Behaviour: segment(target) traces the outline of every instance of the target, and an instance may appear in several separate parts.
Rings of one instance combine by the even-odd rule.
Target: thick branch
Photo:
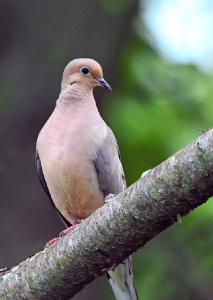
[[[151,170],[131,186],[85,220],[68,235],[60,239],[56,246],[50,247],[23,262],[0,278],[0,299],[68,299],[97,277],[106,272],[110,267],[114,266],[136,250],[144,245],[157,234],[172,224],[176,222],[179,216],[184,216],[193,209],[206,201],[213,193],[213,130],[211,129],[193,143],[174,155],[157,167]]]

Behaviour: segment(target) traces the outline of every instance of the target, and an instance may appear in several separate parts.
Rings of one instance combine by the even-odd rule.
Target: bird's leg
[[[61,232],[60,231],[59,237],[63,237],[65,235],[69,232],[73,230],[79,223],[78,223],[76,224],[75,224],[67,228]]]
[[[46,246],[51,246],[55,245],[59,238],[64,236],[65,235],[69,232],[73,230],[79,223],[75,224],[67,228],[61,232],[60,232],[59,236],[49,241]]]

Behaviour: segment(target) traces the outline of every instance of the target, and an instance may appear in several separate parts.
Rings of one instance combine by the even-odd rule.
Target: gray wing
[[[36,166],[37,176],[39,180],[44,191],[45,191],[53,206],[55,208],[61,219],[65,225],[69,227],[71,225],[56,208],[54,203],[51,197],[46,181],[44,176],[40,159],[38,151],[36,151],[36,159],[35,157]]]
[[[119,151],[117,143],[112,131],[108,127],[108,132],[106,137],[98,151],[94,163],[98,178],[100,187],[105,197],[109,194],[117,194],[121,192],[126,186],[126,184],[122,165],[120,159]],[[127,258],[124,262],[117,266],[113,271],[109,271],[107,275],[112,288],[116,299],[134,300],[138,300],[137,293],[134,286],[132,269],[131,266],[131,259]]]
[[[125,178],[123,169],[120,158],[117,142],[113,133],[111,129],[107,126],[107,135],[102,144],[100,148],[98,149],[94,163],[97,174],[100,187],[105,197],[110,194],[117,194],[121,192],[126,186]]]

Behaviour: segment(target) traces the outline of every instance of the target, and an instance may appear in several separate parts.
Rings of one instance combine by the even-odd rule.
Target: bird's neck
[[[80,105],[84,103],[89,101],[92,104],[90,105],[95,104],[95,102],[92,89],[82,89],[78,87],[74,86],[70,86],[62,90],[56,103],[57,107],[59,105],[73,106],[71,105]]]
[[[81,114],[85,115],[85,111],[87,111],[87,114],[92,115],[96,115],[98,116],[99,114],[93,94],[93,90],[91,88],[89,92],[88,91],[75,88],[68,88],[62,90],[56,103],[56,110],[62,112],[60,113],[71,115],[74,117],[78,118]]]

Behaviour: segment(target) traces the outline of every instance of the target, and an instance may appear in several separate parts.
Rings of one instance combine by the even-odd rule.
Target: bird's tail
[[[116,267],[113,271],[109,271],[108,274],[108,279],[111,286],[113,290],[114,295],[116,299],[117,300],[138,300],[138,298],[136,290],[134,285],[134,281],[132,269],[131,256],[124,261]]]

